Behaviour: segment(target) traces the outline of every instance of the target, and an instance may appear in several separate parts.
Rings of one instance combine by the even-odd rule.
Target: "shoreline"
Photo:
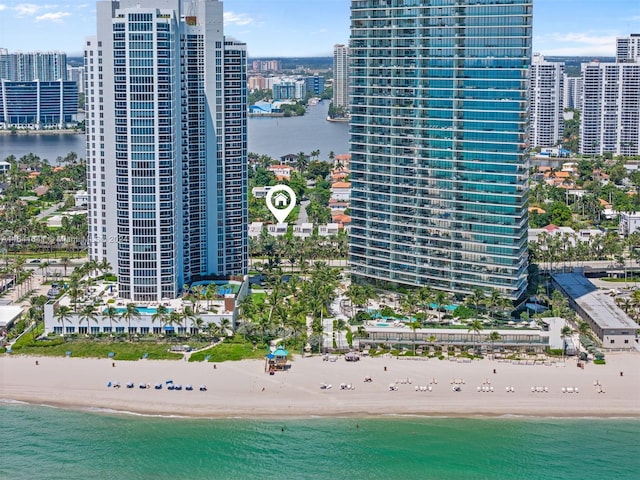
[[[459,363],[436,359],[423,362],[412,362],[389,358],[365,358],[359,362],[323,362],[321,357],[295,358],[289,371],[265,374],[263,360],[247,360],[217,364],[143,360],[133,362],[117,361],[114,368],[110,359],[82,359],[51,357],[0,356],[0,404],[20,403],[87,412],[178,418],[235,419],[374,418],[434,417],[438,418],[640,418],[640,353],[614,353],[607,356],[607,365],[588,365],[584,370],[576,368],[574,361],[563,366],[517,365],[489,360]],[[191,383],[195,391],[154,390],[154,385],[168,379],[184,385]],[[495,388],[493,392],[476,391],[486,380]],[[453,391],[451,382],[456,379],[465,381],[460,392]],[[548,386],[548,393],[531,392],[531,385]],[[561,386],[579,387],[579,393],[561,393]],[[342,382],[353,384],[354,390],[341,390]],[[120,381],[121,389],[106,386],[111,381]],[[418,391],[415,387],[430,385],[433,391]],[[324,390],[319,387],[324,382],[333,384],[333,388]],[[138,384],[147,382],[152,388],[140,389]],[[504,386],[515,386],[515,393],[508,393]],[[200,384],[207,385],[207,392],[197,391]],[[373,376],[373,382],[363,382],[364,376]],[[389,391],[389,384],[397,385],[397,391]],[[134,382],[134,388],[125,388],[126,382]],[[599,388],[605,388],[605,394],[598,393]],[[595,381],[603,387],[594,387]]]

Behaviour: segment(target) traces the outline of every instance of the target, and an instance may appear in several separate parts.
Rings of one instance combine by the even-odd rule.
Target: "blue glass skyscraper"
[[[525,295],[527,284],[528,165],[527,106],[528,69],[531,59],[532,0],[353,0],[351,10],[351,148],[352,186],[350,262],[354,279],[387,285],[427,286],[465,296],[477,288],[496,289],[513,301]]]

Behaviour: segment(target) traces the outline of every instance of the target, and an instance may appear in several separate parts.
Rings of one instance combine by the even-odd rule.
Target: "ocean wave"
[[[11,404],[28,405],[31,403],[27,402],[26,402],[13,399],[1,398],[0,399],[0,404]]]
[[[77,409],[86,412],[100,414],[119,415],[136,416],[140,417],[159,418],[170,418],[191,419],[194,417],[186,415],[166,414],[155,414],[136,412],[132,411],[115,409],[98,407],[86,407],[86,408]]]

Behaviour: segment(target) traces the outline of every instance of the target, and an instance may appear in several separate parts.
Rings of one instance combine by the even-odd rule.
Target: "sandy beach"
[[[106,409],[147,414],[199,417],[272,417],[422,415],[467,417],[505,415],[564,417],[581,416],[608,417],[640,417],[640,353],[609,353],[606,365],[587,364],[585,368],[577,368],[575,359],[544,365],[526,365],[486,359],[465,363],[433,359],[364,358],[358,362],[346,362],[341,357],[335,362],[323,361],[321,357],[295,358],[289,370],[271,375],[264,373],[264,362],[257,360],[221,363],[217,364],[142,360],[135,362],[116,361],[114,367],[109,359],[41,358],[5,355],[0,360],[0,400],[50,405],[73,409]],[[193,391],[154,390],[154,384],[168,381],[195,386]],[[579,393],[563,393],[562,388],[577,388]],[[108,387],[108,382],[120,382],[121,388]],[[151,389],[139,389],[140,383],[151,384]],[[342,383],[352,385],[354,389],[340,389]],[[322,383],[331,384],[331,389],[320,389]],[[124,386],[133,381],[136,387],[129,389]],[[208,387],[203,393],[197,388],[202,384]],[[462,391],[453,391],[457,383]],[[389,390],[392,383],[398,390]]]

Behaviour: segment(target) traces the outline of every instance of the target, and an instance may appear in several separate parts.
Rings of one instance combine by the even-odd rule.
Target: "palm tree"
[[[218,336],[220,332],[220,328],[215,322],[211,322],[207,324],[206,328],[207,332],[212,338]]]
[[[63,266],[64,270],[64,275],[66,278],[67,274],[67,269],[69,265],[70,267],[71,261],[70,263],[70,258],[66,256],[62,256],[60,260],[60,264]]]
[[[156,309],[156,311],[152,314],[151,319],[152,325],[157,319],[161,327],[162,327],[165,318],[168,314],[169,312],[168,308],[164,305],[159,305]]]
[[[561,330],[561,337],[563,341],[563,346],[562,350],[563,354],[563,359],[564,357],[565,351],[565,347],[566,339],[572,336],[574,332],[573,332],[572,328],[567,325],[565,325]]]
[[[486,339],[492,344],[492,352],[494,349],[494,344],[501,339],[501,335],[496,331],[492,331],[487,337]]]
[[[442,291],[438,291],[435,297],[435,302],[437,306],[438,316],[438,320],[440,323],[441,319],[441,312],[443,307],[445,307],[448,302],[448,296],[446,292]]]
[[[182,320],[181,316],[178,312],[174,311],[172,311],[166,316],[165,317],[165,325],[168,326],[172,327],[176,325],[180,325],[180,324]]]
[[[96,312],[93,305],[86,305],[82,310],[79,317],[79,324],[83,321],[87,321],[87,334],[91,333],[90,332],[90,322],[92,321],[97,323],[97,319]]]
[[[484,327],[482,321],[478,319],[474,319],[468,326],[468,333],[474,332],[473,333],[477,336],[475,337],[479,337],[480,334]]]
[[[137,307],[134,303],[127,303],[125,311],[120,314],[121,318],[127,321],[128,327],[128,333],[130,339],[131,337],[130,333],[131,329],[131,321],[140,317],[140,313]]]
[[[485,295],[485,291],[480,287],[476,287],[472,292],[466,299],[467,303],[473,306],[475,311],[476,311],[476,315],[480,315],[480,306],[484,303],[486,298]]]
[[[105,258],[102,261],[97,264],[97,268],[104,274],[107,274],[111,272],[112,268],[112,266],[109,261]]]
[[[220,329],[222,333],[226,336],[228,336],[228,332],[229,330],[233,331],[231,323],[229,319],[227,318],[222,318],[220,322]]]
[[[196,317],[196,315],[192,308],[189,306],[185,306],[183,311],[181,315],[184,321],[184,326],[183,324],[186,333],[189,333],[187,329],[187,322],[190,320],[193,326],[193,321]]]
[[[63,335],[64,334],[65,326],[65,321],[70,321],[73,317],[73,312],[70,307],[65,305],[58,306],[58,308],[54,316],[58,318],[58,322],[62,324]]]
[[[421,327],[421,323],[418,321],[411,321],[409,325],[414,334],[413,351],[415,356],[416,349],[417,339],[417,329]]]
[[[119,315],[118,309],[112,306],[109,306],[103,313],[103,315],[109,319],[110,331],[112,335],[113,332],[113,322],[118,323],[118,319]]]
[[[309,159],[307,155],[302,151],[297,154],[296,159],[296,167],[300,173],[301,174],[303,174],[307,167],[309,162]]]
[[[192,324],[195,329],[199,340],[201,340],[201,334],[204,324],[204,320],[200,317],[195,317],[193,321],[192,320]]]
[[[434,296],[433,291],[427,286],[422,288],[418,291],[417,298],[422,312],[426,317],[426,313],[429,308],[431,303]]]

